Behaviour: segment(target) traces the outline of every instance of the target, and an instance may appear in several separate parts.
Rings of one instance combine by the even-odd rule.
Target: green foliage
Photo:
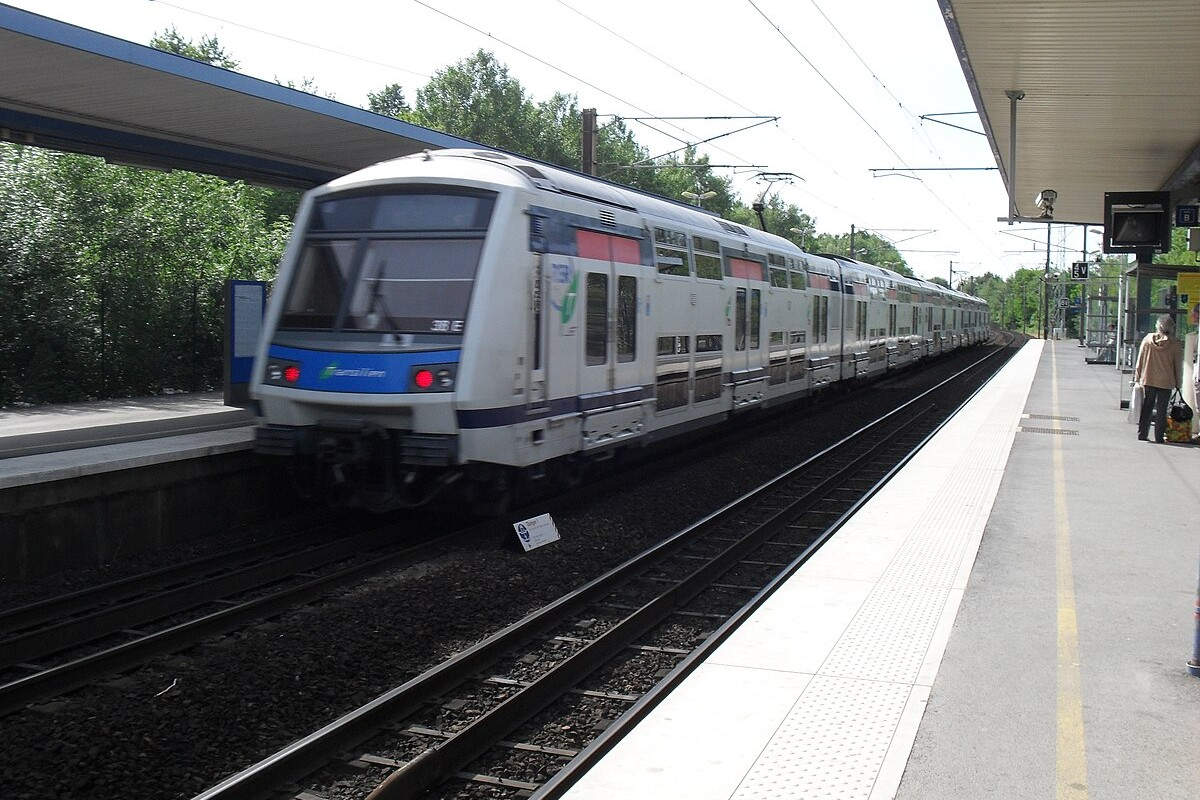
[[[203,36],[195,43],[179,34],[175,28],[172,26],[155,34],[149,42],[151,47],[212,65],[235,71],[240,63],[228,54],[215,36]]]
[[[854,258],[878,266],[887,268],[911,277],[914,273],[907,265],[903,257],[889,241],[869,232],[856,232],[854,239]],[[846,232],[837,234],[818,234],[814,246],[816,252],[850,256],[850,233]]]
[[[368,109],[372,112],[400,119],[408,120],[412,110],[405,99],[402,87],[397,83],[393,83],[384,87],[377,92],[368,92]]]
[[[1154,263],[1159,263],[1180,266],[1195,266],[1199,263],[1197,259],[1197,253],[1187,249],[1187,228],[1172,228],[1171,249],[1166,253],[1156,255],[1153,259]]]
[[[108,165],[101,159],[5,144],[0,146],[0,304],[7,312],[0,316],[0,405],[16,402],[62,402],[92,397],[151,394],[170,389],[203,388],[218,385],[221,371],[222,283],[226,278],[271,279],[290,232],[289,218],[280,213],[281,193],[182,171],[167,173]]]
[[[945,279],[939,276],[935,276],[927,279],[930,282],[948,289],[951,288],[949,282]]]

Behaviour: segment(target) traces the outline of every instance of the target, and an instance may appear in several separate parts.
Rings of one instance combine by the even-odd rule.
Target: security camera
[[[1035,205],[1042,210],[1041,217],[1051,217],[1053,214],[1053,207],[1057,197],[1057,192],[1052,189],[1042,189],[1035,198]]]

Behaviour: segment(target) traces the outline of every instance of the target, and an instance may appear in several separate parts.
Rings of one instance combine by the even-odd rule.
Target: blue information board
[[[226,311],[225,316],[225,360],[224,391],[226,405],[245,405],[249,402],[248,388],[264,317],[268,287],[268,283],[263,281],[237,280],[227,280],[225,290]]]

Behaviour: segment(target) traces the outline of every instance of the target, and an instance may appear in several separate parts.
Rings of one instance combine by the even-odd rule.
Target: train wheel
[[[513,472],[505,468],[497,468],[471,479],[468,489],[469,500],[472,511],[477,515],[483,517],[497,517],[506,513],[513,506],[516,488]]]

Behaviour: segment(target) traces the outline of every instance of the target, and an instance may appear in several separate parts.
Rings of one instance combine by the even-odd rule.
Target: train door
[[[581,344],[580,365],[580,410],[583,415],[583,449],[599,447],[637,435],[644,427],[642,400],[645,392],[641,382],[639,355],[640,321],[639,306],[641,261],[639,240],[627,237],[579,229],[576,236],[582,274],[581,297],[584,307],[584,333]]]
[[[766,283],[766,262],[747,258],[745,253],[737,257],[725,254],[725,271],[734,291],[734,315],[732,375],[733,390],[733,408],[737,409],[761,403],[765,399],[767,382],[764,358],[763,312]]]

